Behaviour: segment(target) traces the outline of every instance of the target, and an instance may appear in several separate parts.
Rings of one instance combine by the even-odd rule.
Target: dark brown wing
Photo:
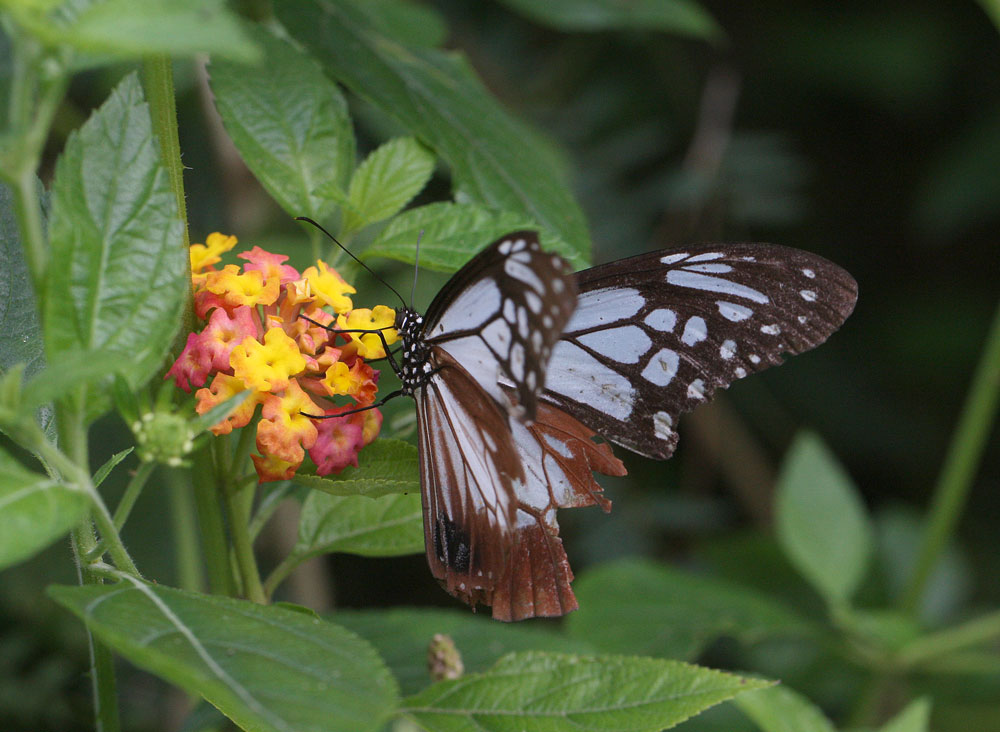
[[[593,475],[593,470],[608,475],[624,475],[626,471],[621,461],[615,458],[608,444],[593,442],[594,432],[563,412],[545,403],[540,403],[536,419],[530,426],[511,419],[512,434],[524,467],[525,479],[516,485],[517,511],[512,547],[505,571],[497,583],[491,601],[494,619],[512,621],[535,617],[557,617],[576,609],[578,605],[570,585],[573,575],[559,535],[555,509],[599,505],[607,512],[612,507]]]
[[[442,289],[431,305],[425,318],[424,337],[427,342],[445,349],[468,370],[484,390],[516,416],[530,420],[535,416],[538,394],[546,381],[546,366],[553,348],[571,315],[576,301],[575,277],[562,257],[542,251],[535,231],[516,231],[497,240],[465,265]],[[501,374],[513,385],[516,399],[508,401],[497,384]]]
[[[469,604],[489,603],[496,580],[504,574],[512,543],[516,507],[515,484],[524,478],[520,457],[512,444],[507,414],[448,353],[439,348],[432,348],[431,365],[437,372],[416,395],[420,453],[421,485],[427,559],[432,573],[451,594]]]
[[[857,296],[857,284],[846,271],[819,256],[790,248],[761,244],[721,244],[707,247],[660,251],[602,265],[576,274],[579,292],[576,309],[552,355],[543,399],[556,405],[613,442],[644,455],[664,459],[672,455],[677,443],[676,423],[680,414],[691,410],[734,381],[781,362],[783,353],[799,354],[824,342],[852,312]]]

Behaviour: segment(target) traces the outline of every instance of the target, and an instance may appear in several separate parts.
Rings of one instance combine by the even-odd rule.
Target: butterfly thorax
[[[430,361],[430,347],[423,338],[423,317],[412,308],[399,308],[396,313],[395,327],[401,342],[399,373],[403,393],[411,396],[419,389],[426,384],[432,373],[432,367]]]

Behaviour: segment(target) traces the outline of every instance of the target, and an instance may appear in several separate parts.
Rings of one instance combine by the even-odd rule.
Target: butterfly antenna
[[[424,231],[422,228],[418,234],[415,251],[414,271],[412,287],[411,288],[411,297],[410,306],[412,310],[415,297],[415,291],[417,282],[419,259],[419,247]]]
[[[294,220],[307,222],[324,233],[329,238],[347,254],[373,276],[377,280],[387,287],[397,296],[405,308],[406,305],[405,301],[396,289],[378,275],[369,267],[342,244],[328,231],[317,222],[308,217],[302,216],[297,216]]]

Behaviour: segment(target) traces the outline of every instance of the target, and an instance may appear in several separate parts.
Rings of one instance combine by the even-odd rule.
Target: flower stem
[[[244,496],[248,491],[240,491],[230,488],[226,493],[227,502],[231,524],[232,541],[236,559],[243,582],[244,592],[248,600],[261,604],[267,604],[267,598],[261,583],[260,575],[248,529],[249,514]]]
[[[998,306],[986,343],[937,483],[915,568],[901,601],[904,610],[911,612],[916,610],[922,597],[928,580],[951,536],[963,509],[995,417],[1000,391],[1000,304]]]
[[[168,486],[179,587],[193,591],[200,591],[203,586],[204,578],[198,554],[198,537],[195,515],[196,511],[190,484],[182,478],[182,472],[172,468],[166,472],[166,481]]]
[[[219,499],[219,492],[211,457],[211,446],[207,445],[194,454],[194,468],[191,474],[192,478],[199,530],[202,541],[210,589],[214,593],[232,597],[236,595],[228,561],[229,554],[224,521]]]

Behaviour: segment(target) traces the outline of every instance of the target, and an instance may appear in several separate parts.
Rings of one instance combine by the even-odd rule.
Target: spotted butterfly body
[[[416,399],[426,551],[431,571],[448,592],[470,604],[491,604],[494,618],[505,620],[561,615],[576,608],[570,566],[558,535],[557,508],[596,505],[611,509],[593,474],[624,475],[624,466],[598,436],[649,457],[665,459],[676,449],[676,419],[737,379],[780,362],[782,353],[799,353],[822,343],[852,313],[857,285],[844,270],[816,255],[773,245],[735,244],[648,253],[573,274],[564,259],[542,251],[534,231],[517,231],[499,239],[465,265],[441,290],[423,318],[408,307],[397,311],[396,326],[403,344],[399,371],[403,392]]]

